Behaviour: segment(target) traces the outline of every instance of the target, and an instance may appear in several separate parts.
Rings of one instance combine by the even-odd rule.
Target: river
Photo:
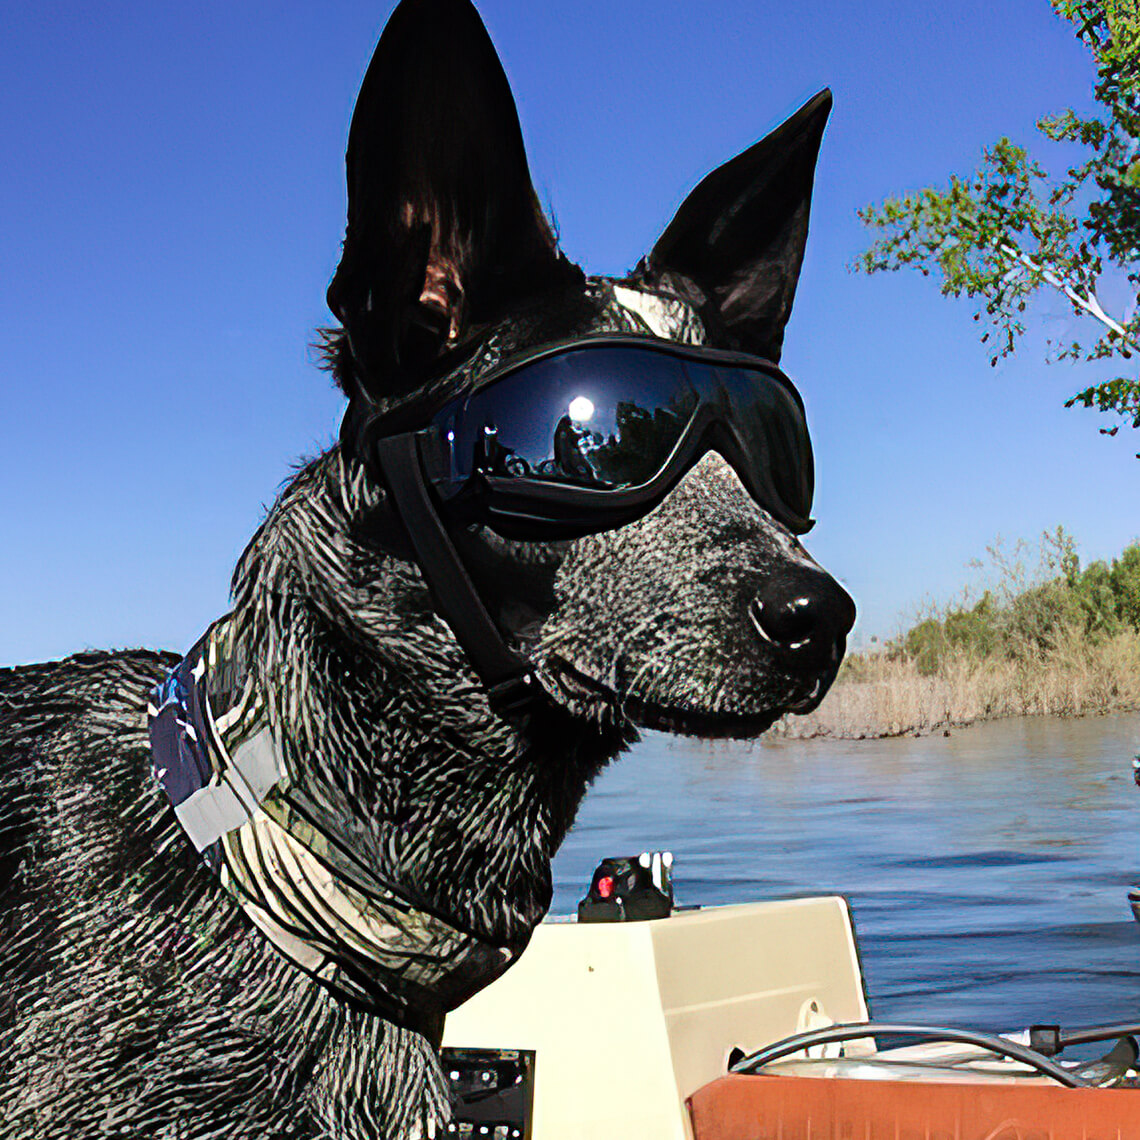
[[[928,737],[856,741],[701,742],[652,733],[596,781],[556,862],[554,913],[572,912],[599,858],[657,848],[674,851],[676,900],[706,905],[841,892],[851,903],[874,1018],[1004,1030],[1047,1021],[1069,1026],[1140,1020],[1140,925],[1131,918],[1126,888],[1140,877],[1140,789],[1133,784],[1130,760],[1140,748],[1140,715],[1071,719],[1029,718],[993,722]]]

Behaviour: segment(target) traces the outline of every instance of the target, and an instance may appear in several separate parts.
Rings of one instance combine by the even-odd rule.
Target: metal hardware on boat
[[[735,1073],[753,1073],[790,1055],[815,1046],[882,1035],[916,1037],[929,1041],[951,1041],[975,1046],[998,1057],[1006,1057],[1020,1062],[1066,1086],[1075,1088],[1088,1086],[1090,1081],[1061,1066],[1026,1046],[997,1035],[952,1028],[868,1022],[837,1025],[793,1035],[755,1052],[737,1062],[730,1070]],[[870,1058],[862,1057],[861,1062],[867,1062]]]
[[[673,854],[669,852],[647,851],[636,857],[613,857],[602,860],[592,875],[590,888],[578,907],[578,922],[606,922],[641,921],[668,917],[674,910],[672,879]]]

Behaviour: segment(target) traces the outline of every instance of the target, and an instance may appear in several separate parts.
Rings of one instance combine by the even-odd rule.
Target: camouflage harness
[[[168,796],[181,825],[201,857],[254,924],[287,959],[349,1003],[436,1038],[446,1011],[456,1007],[507,967],[522,948],[491,945],[411,903],[352,853],[351,830],[286,764],[250,670],[236,652],[231,621],[223,617],[153,691],[148,709],[154,774]]]

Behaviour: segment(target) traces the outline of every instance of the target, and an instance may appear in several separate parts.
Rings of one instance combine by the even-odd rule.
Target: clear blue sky
[[[344,229],[343,148],[355,93],[390,3],[74,3],[8,5],[0,48],[0,299],[4,361],[0,404],[0,664],[42,659],[93,646],[187,647],[226,605],[231,566],[295,461],[333,439],[342,404],[308,351]],[[1061,521],[1074,532],[1086,557],[1112,556],[1140,532],[1140,435],[1100,438],[1095,414],[1063,411],[1062,399],[1084,381],[1071,367],[1042,365],[1034,354],[992,371],[966,305],[947,303],[917,274],[867,279],[845,269],[866,240],[855,207],[974,166],[981,145],[1005,133],[1028,140],[1040,113],[1090,102],[1092,71],[1087,55],[1043,0],[728,2],[485,0],[480,6],[516,91],[537,187],[556,215],[566,251],[593,272],[623,272],[650,246],[685,193],[708,170],[753,142],[825,84],[837,100],[819,168],[811,242],[784,359],[806,395],[818,459],[817,527],[808,545],[861,604],[860,636],[889,634],[928,597],[948,599],[971,577],[965,564],[998,535],[1030,538]]]

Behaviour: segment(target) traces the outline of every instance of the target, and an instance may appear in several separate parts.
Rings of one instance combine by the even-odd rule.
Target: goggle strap
[[[526,714],[544,694],[527,660],[509,648],[483,603],[433,503],[426,484],[416,433],[408,433],[376,439],[375,454],[392,504],[414,550],[417,563],[429,587],[436,610],[448,624],[483,685],[493,712],[508,718]]]

